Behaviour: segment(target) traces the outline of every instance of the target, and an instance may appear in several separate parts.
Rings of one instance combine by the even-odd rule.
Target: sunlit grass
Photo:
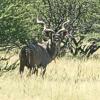
[[[18,70],[19,69],[19,65],[16,69],[16,70],[10,72],[4,73],[2,77],[0,77],[0,100],[100,100],[100,95],[99,97],[100,91],[100,60],[98,59],[81,60],[77,59],[72,59],[62,58],[64,59],[56,60],[56,64],[55,62],[53,62],[48,65],[45,77],[45,79],[43,80],[40,75],[37,77],[33,75],[30,77],[26,77],[27,75],[28,70],[26,68],[22,79],[20,78]]]

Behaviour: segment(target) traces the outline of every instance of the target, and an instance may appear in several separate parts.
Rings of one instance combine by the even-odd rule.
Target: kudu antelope
[[[38,73],[38,69],[37,68],[39,68],[43,69],[42,70],[42,77],[44,77],[44,73],[45,75],[47,65],[53,60],[55,59],[60,49],[60,45],[62,37],[62,33],[64,32],[68,32],[67,31],[64,27],[64,24],[67,22],[63,23],[62,27],[58,32],[54,32],[52,29],[48,29],[47,30],[46,25],[43,21],[39,21],[37,18],[37,23],[45,25],[44,26],[44,30],[42,30],[48,34],[49,31],[51,35],[50,40],[52,41],[46,45],[46,48],[41,45],[37,43],[35,44],[31,44],[33,43],[26,45],[28,46],[24,46],[21,50],[20,55],[20,67],[19,71],[22,76],[23,71],[24,73],[24,68],[26,65],[28,69],[29,68],[30,70],[30,74],[33,69],[34,73]],[[36,69],[36,65],[37,67]]]

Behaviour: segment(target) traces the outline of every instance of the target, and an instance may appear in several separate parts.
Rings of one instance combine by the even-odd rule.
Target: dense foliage
[[[94,42],[94,40],[99,41],[100,39],[100,1],[98,0],[1,0],[0,3],[0,47],[7,47],[8,49],[8,46],[19,46],[20,48],[20,45],[25,44],[30,41],[33,40],[41,41],[41,35],[43,27],[44,26],[38,25],[37,26],[36,19],[37,15],[43,20],[44,20],[49,27],[56,31],[58,31],[61,27],[62,23],[67,20],[69,20],[69,23],[65,26],[68,31],[73,37],[74,38],[70,39],[65,38],[64,42],[63,40],[64,45],[65,46],[60,48],[65,48],[68,41],[70,45],[69,50],[72,55],[78,55],[79,53],[79,51],[77,51],[77,48],[84,44],[87,40],[87,42],[93,38],[95,38],[91,40]],[[85,38],[83,39],[80,38],[83,36]],[[75,42],[76,40],[77,44],[76,46]],[[81,41],[78,41],[79,38],[79,40],[81,39],[82,40]],[[0,49],[0,50],[4,50],[2,49]]]

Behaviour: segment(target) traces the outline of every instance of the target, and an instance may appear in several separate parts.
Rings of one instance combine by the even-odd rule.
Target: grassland
[[[28,72],[26,68],[25,71],[23,78],[21,79],[18,72],[19,66],[13,71],[8,72],[3,74],[0,78],[0,100],[100,100],[100,59],[96,59],[92,58],[88,60],[72,59],[63,58],[61,59],[55,61],[57,62],[53,62],[48,65],[44,81],[40,76],[40,75],[37,77],[33,75],[30,77],[26,77],[26,76]]]

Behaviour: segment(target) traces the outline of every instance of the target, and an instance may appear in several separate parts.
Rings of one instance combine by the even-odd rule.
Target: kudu
[[[37,23],[45,25],[44,26],[44,30],[42,30],[48,34],[49,31],[51,33],[51,37],[50,38],[51,42],[46,45],[46,48],[45,48],[41,45],[39,43],[33,44],[32,43],[27,45],[28,46],[25,46],[21,49],[20,54],[20,67],[19,71],[22,76],[23,71],[24,73],[24,68],[26,65],[28,69],[29,68],[30,69],[30,73],[31,73],[32,69],[34,73],[38,73],[38,68],[41,67],[42,71],[42,77],[44,77],[44,73],[45,75],[47,65],[53,60],[55,59],[60,49],[60,45],[62,37],[62,33],[64,32],[68,32],[67,31],[64,27],[64,24],[67,22],[63,23],[62,27],[58,32],[54,32],[52,29],[48,29],[47,30],[46,25],[43,21],[39,21],[37,17]]]

